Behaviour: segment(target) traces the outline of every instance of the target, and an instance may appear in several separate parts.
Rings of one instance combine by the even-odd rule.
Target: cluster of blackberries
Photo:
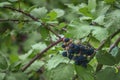
[[[94,48],[85,46],[80,44],[77,44],[73,43],[73,41],[72,40],[68,38],[64,38],[63,41],[62,49],[63,48],[66,50],[61,54],[65,57],[68,57],[71,61],[71,59],[75,61],[75,64],[80,65],[84,67],[87,67],[87,63],[89,62],[87,58],[87,57],[92,55],[94,52]]]

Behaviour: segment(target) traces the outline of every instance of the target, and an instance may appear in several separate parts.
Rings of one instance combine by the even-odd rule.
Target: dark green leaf
[[[102,70],[96,74],[96,80],[119,80],[114,78],[116,78],[115,69],[110,67],[108,67]]]
[[[74,69],[73,65],[69,64],[59,64],[58,66],[50,71],[46,72],[47,78],[46,76],[47,80],[72,80],[72,79],[74,75]]]
[[[97,52],[96,56],[98,63],[106,65],[111,65],[111,66],[115,64],[116,64],[115,58],[110,54],[105,52],[106,51],[100,51],[98,52]]]
[[[116,47],[109,53],[112,54],[112,57],[113,55],[115,59],[117,64],[120,62],[120,48]]]
[[[81,66],[75,65],[75,69],[77,73],[78,77],[79,75],[80,80],[94,80],[94,76],[91,69],[89,67],[85,68]]]

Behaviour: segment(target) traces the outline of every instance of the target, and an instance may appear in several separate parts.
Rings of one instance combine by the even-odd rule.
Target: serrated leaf
[[[94,27],[93,29],[93,33],[92,31],[94,37],[101,42],[102,41],[108,37],[109,36],[108,33],[107,29],[99,27]]]
[[[88,7],[89,11],[93,12],[94,10],[95,12],[96,4],[96,0],[88,0]]]
[[[59,17],[63,16],[65,12],[63,11],[65,10],[59,9],[53,9],[53,12],[54,10],[57,14],[57,17]]]
[[[47,76],[47,80],[72,80],[72,79],[74,75],[74,68],[72,64],[59,64],[58,66],[50,71],[49,70],[46,74]]]
[[[92,21],[98,23],[99,25],[103,25],[104,23],[104,21],[105,15],[101,15],[99,16],[94,20]]]
[[[70,37],[77,38],[77,39],[82,38],[86,36],[91,32],[92,28],[91,26],[85,24],[77,23],[73,23],[68,26],[70,26],[67,33],[66,32],[66,37]]]
[[[57,56],[53,56],[50,60],[49,59],[47,65],[47,69],[50,70],[53,68],[54,68],[60,64],[61,63],[68,63],[69,61],[69,59],[67,59],[64,57],[60,55],[55,55]]]
[[[116,30],[120,29],[120,25],[119,27],[120,23],[120,14],[119,16],[120,10],[114,10],[108,14],[105,19],[105,25],[104,25],[108,30],[110,34],[113,34]]]
[[[1,2],[0,5],[0,7],[8,6],[12,4],[9,2]]]
[[[29,13],[31,14],[38,18],[42,18],[45,17],[46,14],[48,10],[44,7],[40,7],[42,8],[35,8]]]
[[[101,15],[105,15],[108,10],[109,10],[110,6],[111,5],[107,5],[102,1],[98,3],[99,8],[96,10],[96,13],[97,17]]]
[[[97,73],[96,74],[96,80],[119,80],[114,78],[116,78],[115,69],[110,67],[108,67],[104,69]]]
[[[38,43],[37,43],[33,45],[32,44],[32,49],[35,50],[40,50],[40,51],[45,49],[47,46],[44,44],[40,42]]]
[[[98,62],[99,63],[105,65],[110,65],[111,66],[116,64],[115,58],[110,54],[105,52],[106,51],[99,51],[98,53],[97,51],[96,58]]]
[[[94,80],[94,77],[92,73],[90,68],[85,68],[81,66],[75,65],[75,69],[77,74],[78,75],[80,80]]]

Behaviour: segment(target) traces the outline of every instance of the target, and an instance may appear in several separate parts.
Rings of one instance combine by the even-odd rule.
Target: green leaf
[[[48,29],[47,29],[44,27],[40,27],[40,33],[43,40],[44,40],[49,36],[49,32]]]
[[[60,55],[55,55],[57,56],[53,56],[50,60],[49,59],[47,65],[47,69],[50,70],[53,68],[57,67],[60,63],[68,63],[69,61],[70,60]]]
[[[12,5],[10,2],[1,2],[0,4],[0,8],[1,7]]]
[[[32,49],[35,50],[40,50],[38,51],[44,50],[47,46],[44,44],[40,42],[38,43],[37,43],[33,45],[32,44]]]
[[[91,13],[88,11],[88,7],[84,7],[79,9],[80,13],[81,13],[86,16],[89,17],[93,17]]]
[[[105,15],[108,10],[109,10],[110,6],[111,5],[107,5],[102,1],[98,3],[98,7],[100,7],[96,10],[96,14],[94,14],[98,16],[97,17],[101,15]]]
[[[17,2],[19,0],[8,0],[11,2]]]
[[[98,63],[106,65],[110,65],[111,66],[115,64],[116,64],[115,58],[110,54],[105,52],[106,51],[100,51],[98,52],[97,52],[96,56],[97,62],[98,60]]]
[[[7,76],[6,80],[28,80],[28,78],[26,74],[22,72],[19,72],[15,73],[11,73]]]
[[[9,56],[11,63],[13,63],[19,60],[19,55],[15,54],[13,54],[9,55]]]
[[[94,37],[101,42],[102,41],[105,39],[109,36],[108,33],[107,29],[99,27],[97,27],[97,26],[93,28],[93,32],[92,32]]]
[[[4,80],[6,74],[4,73],[0,73],[0,80]]]
[[[111,4],[115,2],[117,0],[103,0],[107,3],[110,3]]]
[[[120,62],[120,48],[116,47],[115,48],[114,47],[110,53],[111,55],[112,53],[112,57],[113,55],[115,59],[117,64]]]
[[[90,68],[86,67],[88,68],[85,68],[81,66],[75,65],[75,69],[78,76],[79,76],[80,80],[94,80],[94,77],[92,72]]]
[[[6,57],[0,54],[0,69],[4,70],[8,68],[8,64],[7,59]]]
[[[70,37],[77,38],[77,39],[85,37],[91,32],[92,28],[91,26],[85,24],[77,23],[71,23],[69,26],[68,32],[66,33],[66,37]]]
[[[101,15],[99,16],[94,20],[92,21],[98,23],[100,25],[104,25],[104,21],[105,15]]]
[[[116,78],[115,69],[110,67],[108,67],[104,69],[97,73],[96,74],[96,80],[119,80],[114,78]]]
[[[57,17],[57,13],[55,11],[51,11],[51,12],[47,14],[48,19],[51,20],[55,20]]]
[[[120,23],[120,14],[119,16],[120,10],[114,10],[108,14],[105,19],[105,25],[104,25],[107,29],[109,32],[109,34],[113,34],[116,30],[120,29],[120,25],[119,27]]]
[[[95,12],[96,4],[96,0],[88,0],[88,7],[89,11],[93,12],[94,10]]]
[[[40,7],[42,8],[35,8],[29,13],[32,15],[33,15],[38,18],[42,18],[45,17],[46,13],[47,13],[47,9],[44,7]]]
[[[32,71],[36,71],[40,69],[45,63],[42,61],[36,61],[29,67],[28,68],[25,72],[28,73]]]
[[[46,76],[47,80],[72,80],[72,79],[74,75],[74,68],[72,64],[59,64],[58,66],[50,71],[46,72],[46,73],[47,78]]]
[[[59,17],[63,16],[65,12],[63,11],[65,10],[59,9],[53,9],[53,12],[54,10],[57,14],[57,17]]]

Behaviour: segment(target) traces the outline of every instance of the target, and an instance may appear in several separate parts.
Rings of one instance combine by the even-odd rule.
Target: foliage
[[[0,80],[120,80],[120,43],[119,45],[120,39],[120,11],[120,0],[0,0]],[[60,46],[63,44],[68,44],[63,41],[64,38],[70,38],[74,44],[81,44],[85,46],[94,47],[95,51],[92,55],[88,56],[89,63],[87,63],[87,67],[85,68],[80,65],[74,64],[74,61],[62,56],[63,51],[68,51]],[[103,65],[100,70],[96,72],[97,67],[98,63]]]

